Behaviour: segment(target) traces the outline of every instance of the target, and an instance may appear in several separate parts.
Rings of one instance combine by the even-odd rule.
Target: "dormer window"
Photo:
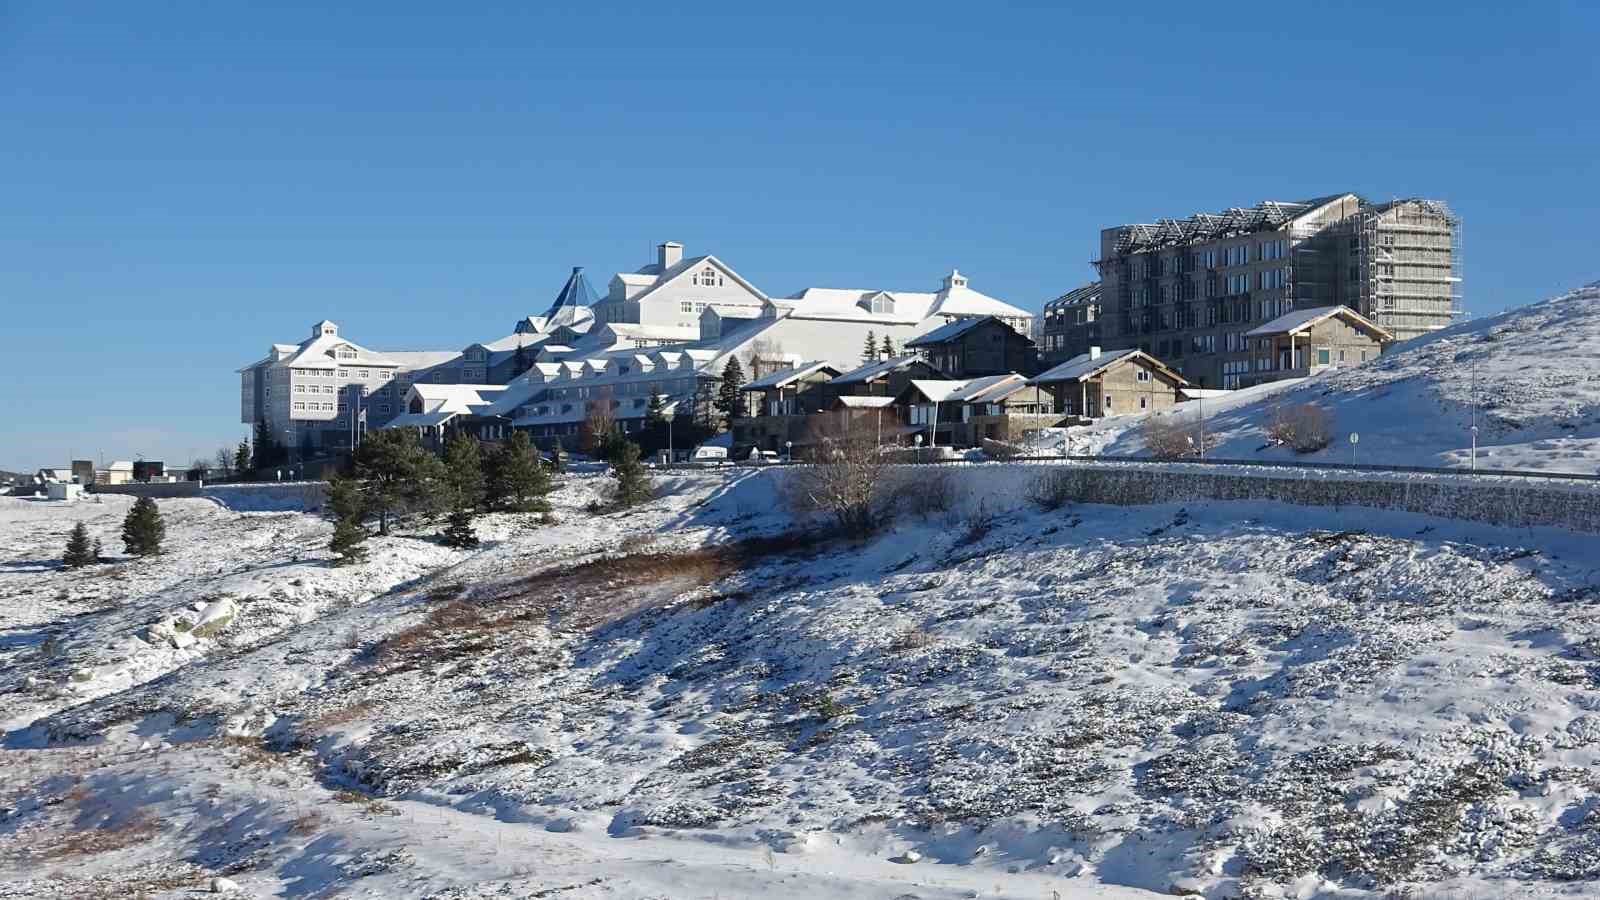
[[[691,276],[691,284],[699,286],[723,286],[723,277],[713,267],[708,267],[696,274]]]
[[[865,305],[870,312],[877,315],[892,315],[895,311],[894,299],[885,293],[880,293],[869,298]]]

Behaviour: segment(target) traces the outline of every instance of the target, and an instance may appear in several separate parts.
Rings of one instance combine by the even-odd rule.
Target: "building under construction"
[[[1172,364],[1192,381],[1223,388],[1303,374],[1307,371],[1260,372],[1249,332],[1297,309],[1342,305],[1350,307],[1400,341],[1448,326],[1461,307],[1461,223],[1444,202],[1414,198],[1374,204],[1348,193],[1299,202],[1266,201],[1254,207],[1103,229],[1099,259],[1094,263],[1101,276],[1099,328],[1101,341],[1109,348],[1138,347]]]

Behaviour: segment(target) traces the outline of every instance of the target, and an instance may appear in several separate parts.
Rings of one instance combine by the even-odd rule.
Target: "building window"
[[[366,379],[370,378],[370,370],[366,369],[360,369],[359,372],[359,379]]]
[[[1318,365],[1328,365],[1330,362],[1330,350],[1326,348],[1317,348]]]

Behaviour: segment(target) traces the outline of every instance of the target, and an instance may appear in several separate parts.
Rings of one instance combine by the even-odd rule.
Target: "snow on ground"
[[[1464,322],[1446,330],[1393,347],[1375,363],[1238,392],[1225,399],[1204,401],[1208,433],[1219,442],[1212,454],[1215,458],[1469,467],[1474,398],[1479,429],[1477,467],[1596,474],[1600,469],[1600,288],[1599,282],[1558,297],[1492,317]],[[1270,445],[1265,431],[1277,408],[1304,403],[1315,403],[1331,413],[1336,438],[1327,449],[1304,455]],[[1138,430],[1145,416],[1120,416],[1072,432],[1072,451],[1117,455],[1147,455]],[[1172,415],[1197,417],[1202,405],[1188,402]],[[1353,431],[1361,436],[1353,454],[1347,437]]]
[[[2,510],[6,735],[0,805],[0,897],[178,896],[223,874],[253,897],[1137,897],[1183,890],[1219,896],[1376,896],[1409,889],[1485,897],[1568,896],[1600,878],[1600,583],[1586,536],[1496,529],[1406,515],[1238,503],[905,516],[891,533],[854,545],[810,537],[762,542],[789,527],[766,473],[721,470],[660,478],[667,496],[630,515],[586,514],[599,478],[569,478],[552,527],[509,515],[486,522],[483,550],[449,554],[417,534],[386,538],[366,566],[328,569],[319,520],[165,503],[175,553],[157,561],[113,565],[123,580],[47,568],[74,517],[109,530],[116,510],[16,504]],[[193,656],[128,643],[150,622],[218,593],[235,593],[239,612]],[[160,654],[161,677],[118,676],[138,654]],[[71,673],[85,668],[92,691],[73,693]]]

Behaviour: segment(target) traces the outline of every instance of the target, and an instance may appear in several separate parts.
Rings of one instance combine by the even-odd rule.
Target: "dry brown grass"
[[[547,570],[492,591],[479,589],[470,600],[458,596],[430,609],[421,620],[377,642],[370,659],[389,674],[443,661],[490,653],[531,631],[555,626],[568,631],[592,628],[669,601],[703,585],[745,571],[760,558],[812,545],[812,536],[796,533],[680,552],[637,553],[599,558],[556,571]],[[303,733],[316,731],[316,725],[308,722]],[[324,720],[322,726],[337,724],[337,720]],[[357,709],[349,713],[352,718],[365,710]]]
[[[35,853],[35,857],[42,861],[56,860],[94,855],[124,849],[146,841],[160,831],[159,822],[140,811],[136,810],[120,816],[109,816],[99,824],[92,827],[77,827],[51,842],[50,846]]]
[[[297,730],[302,735],[310,735],[319,734],[337,726],[348,723],[368,715],[375,706],[369,701],[360,701],[344,707],[335,708],[302,721]]]

